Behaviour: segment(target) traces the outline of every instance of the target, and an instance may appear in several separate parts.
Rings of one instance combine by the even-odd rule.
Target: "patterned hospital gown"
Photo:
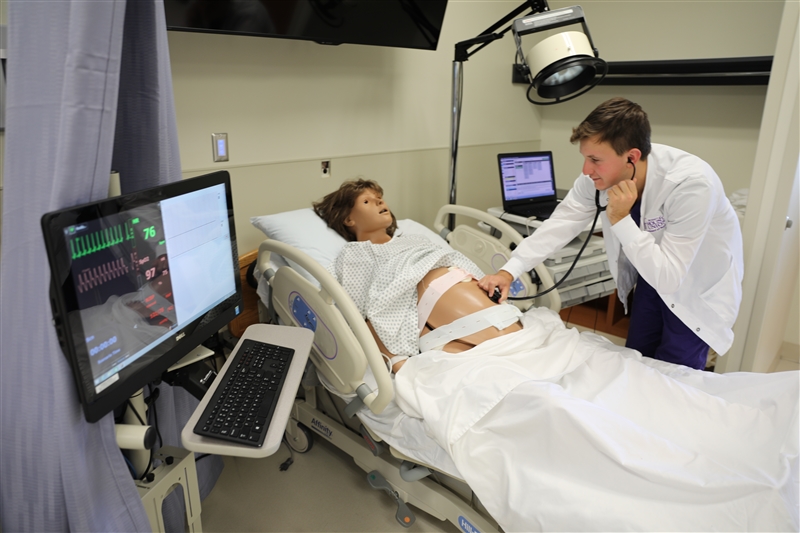
[[[386,244],[374,244],[368,241],[347,243],[334,261],[328,268],[352,299],[364,318],[369,319],[377,334],[389,351],[395,355],[413,356],[419,353],[418,344],[419,335],[417,313],[417,285],[428,272],[435,268],[453,266],[462,268],[479,278],[483,276],[482,272],[473,262],[457,251],[436,245],[423,235],[397,235]]]

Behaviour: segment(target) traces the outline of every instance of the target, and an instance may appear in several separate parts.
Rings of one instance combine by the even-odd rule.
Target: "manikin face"
[[[632,172],[632,168],[628,163],[629,152],[618,155],[608,142],[596,142],[596,137],[580,140],[580,152],[584,158],[582,172],[593,180],[596,189],[601,191],[606,190],[626,179],[630,179]]]
[[[345,221],[345,225],[358,237],[359,234],[367,234],[379,231],[385,231],[392,223],[392,214],[380,195],[375,190],[367,189],[358,196],[350,214]]]

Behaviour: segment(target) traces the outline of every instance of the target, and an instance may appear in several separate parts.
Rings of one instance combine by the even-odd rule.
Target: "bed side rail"
[[[290,310],[286,307],[294,289],[302,287],[303,296],[309,300],[296,305],[310,304],[320,310],[323,305],[329,312],[329,320],[336,320],[339,316],[347,323],[337,329],[340,336],[354,335],[358,349],[343,350],[341,355],[358,359],[365,358],[370,367],[378,385],[378,390],[371,390],[363,381],[363,366],[359,371],[359,361],[343,362],[333,362],[338,353],[334,357],[318,358],[315,362],[322,372],[344,389],[343,393],[355,391],[367,407],[377,414],[381,413],[395,395],[389,372],[376,343],[358,309],[334,277],[310,256],[287,244],[271,239],[266,239],[259,245],[258,268],[265,276],[269,276],[269,254],[273,252],[293,261],[305,269],[321,284],[318,289],[289,267],[282,267],[269,279],[270,285],[278,281],[273,287],[273,303],[283,309],[282,316],[299,326],[303,326],[297,318],[297,309]],[[328,341],[321,337],[334,334],[319,327],[315,333],[315,344],[327,342],[339,342],[346,348],[347,341],[343,339]],[[276,291],[289,291],[280,298]],[[319,366],[328,367],[329,373]],[[289,282],[283,286],[281,279]]]
[[[466,255],[486,272],[496,273],[511,256],[511,250],[523,240],[523,236],[506,222],[483,211],[465,206],[446,204],[439,209],[434,222],[434,228],[454,247]],[[512,296],[522,296],[535,295],[539,288],[543,291],[553,286],[554,282],[551,274],[544,264],[540,264],[534,269],[542,284],[538,289],[526,272],[519,279],[520,284],[512,285]],[[538,299],[516,302],[512,302],[524,311],[535,302],[538,306],[545,306],[557,312],[561,309],[562,302],[557,289]],[[484,223],[496,231],[492,235],[471,226],[459,225],[451,232],[446,228],[450,214],[466,216]]]

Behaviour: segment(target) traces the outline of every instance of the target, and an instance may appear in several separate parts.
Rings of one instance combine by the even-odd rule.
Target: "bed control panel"
[[[333,334],[328,327],[318,316],[307,302],[298,293],[292,293],[290,297],[289,307],[291,311],[293,319],[298,326],[314,331],[315,335],[313,345],[317,352],[325,358],[331,360],[335,358],[337,354],[337,345]]]
[[[301,297],[296,294],[291,306],[293,316],[297,322],[299,326],[309,329],[316,332],[317,326],[317,319],[316,315]]]

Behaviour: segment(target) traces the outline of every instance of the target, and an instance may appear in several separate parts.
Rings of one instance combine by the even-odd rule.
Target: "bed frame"
[[[326,382],[342,395],[352,399],[349,403],[330,393],[320,383],[315,372],[307,372],[303,384],[302,397],[295,401],[286,431],[288,441],[294,450],[302,453],[311,448],[313,435],[328,441],[351,456],[359,467],[368,473],[367,480],[373,488],[386,491],[398,504],[396,518],[401,525],[408,527],[415,521],[409,504],[441,520],[448,520],[466,533],[497,531],[499,526],[488,514],[464,481],[438,471],[434,466],[418,464],[383,442],[366,428],[354,414],[364,406],[379,415],[394,397],[393,382],[375,341],[356,307],[335,279],[320,265],[304,252],[278,241],[267,239],[260,244],[258,252],[258,269],[269,282],[271,310],[285,323],[315,330],[315,336],[309,360]],[[510,256],[511,243],[518,244],[523,237],[506,223],[484,212],[462,206],[446,205],[437,214],[435,227],[453,247],[468,256],[485,272],[495,272]],[[275,272],[269,266],[270,253],[276,253],[301,265],[321,284],[317,287],[290,267],[282,266]],[[492,234],[469,226],[458,226],[451,232],[444,227],[449,214],[471,217],[489,226]],[[536,288],[526,273],[516,288],[520,295],[535,294]],[[554,290],[541,304],[558,311],[562,303]],[[552,277],[542,265],[536,271],[545,288],[552,285]],[[363,380],[368,366],[378,385],[375,391]],[[267,316],[263,302],[259,301],[262,320]],[[532,304],[523,302],[523,310]]]

